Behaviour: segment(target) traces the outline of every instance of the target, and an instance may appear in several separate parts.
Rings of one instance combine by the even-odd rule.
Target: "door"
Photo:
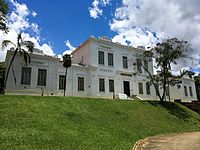
[[[123,81],[124,90],[124,94],[125,94],[130,97],[130,85],[129,81]]]

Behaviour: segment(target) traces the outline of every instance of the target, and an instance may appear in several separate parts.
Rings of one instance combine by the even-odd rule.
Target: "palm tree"
[[[6,34],[8,31],[8,27],[6,25],[6,18],[7,20],[6,15],[7,15],[9,11],[9,7],[7,2],[4,0],[0,0],[0,30],[4,31]]]
[[[2,43],[2,49],[5,49],[8,45],[12,45],[13,46],[9,49],[12,51],[14,51],[14,52],[10,61],[8,65],[8,66],[5,77],[4,84],[4,90],[6,87],[6,85],[10,69],[12,65],[17,54],[18,53],[22,56],[23,56],[24,61],[26,65],[27,66],[31,61],[30,55],[29,54],[28,52],[32,52],[33,52],[34,46],[33,42],[29,41],[24,41],[22,38],[21,34],[22,33],[18,34],[17,38],[17,42],[16,44],[9,40],[4,40]],[[27,52],[26,49],[27,50],[29,51]],[[15,81],[16,83],[16,78]]]
[[[67,54],[66,53],[63,57],[63,65],[66,69],[64,83],[64,95],[65,97],[66,87],[66,82],[67,74],[67,70],[71,65],[71,55]]]

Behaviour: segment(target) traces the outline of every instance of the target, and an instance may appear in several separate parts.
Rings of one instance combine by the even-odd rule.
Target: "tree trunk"
[[[65,81],[64,86],[64,96],[65,98],[66,88],[66,83],[67,79],[66,81],[67,77],[67,70],[68,68],[66,66],[65,78],[64,83]]]
[[[8,68],[6,72],[4,84],[4,90],[5,90],[8,78],[8,77],[10,70],[12,64],[17,54],[18,49],[17,48],[14,52],[14,53],[10,62]]]

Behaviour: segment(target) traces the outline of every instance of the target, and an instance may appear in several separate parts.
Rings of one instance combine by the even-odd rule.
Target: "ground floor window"
[[[114,92],[114,80],[110,79],[109,80],[109,92]]]
[[[101,78],[99,78],[99,91],[101,92],[105,92],[105,79]]]
[[[46,86],[46,83],[47,71],[46,69],[38,69],[38,80],[37,85],[40,86]]]
[[[143,94],[143,83],[138,83],[139,90],[139,94]]]
[[[31,77],[31,68],[29,67],[22,67],[21,76],[21,84],[26,85],[30,85]]]
[[[150,85],[147,81],[146,86],[146,94],[149,95],[150,95]]]
[[[189,87],[190,96],[192,97],[193,96],[192,87]]]
[[[169,86],[166,86],[166,96],[169,96]]]
[[[159,95],[158,91],[159,93],[159,85],[157,84],[156,83],[155,88],[156,95],[157,97]]]
[[[185,96],[188,96],[187,86],[184,86],[184,90]]]
[[[84,77],[78,77],[78,91],[84,91]]]
[[[59,75],[59,90],[64,90],[65,84],[65,75]]]

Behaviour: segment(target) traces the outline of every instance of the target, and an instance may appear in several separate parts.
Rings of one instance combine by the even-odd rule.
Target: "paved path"
[[[141,140],[137,142],[133,149],[136,150],[200,150],[200,132],[187,132],[189,133],[184,133],[171,135],[167,136],[161,136],[145,138],[144,140]]]

